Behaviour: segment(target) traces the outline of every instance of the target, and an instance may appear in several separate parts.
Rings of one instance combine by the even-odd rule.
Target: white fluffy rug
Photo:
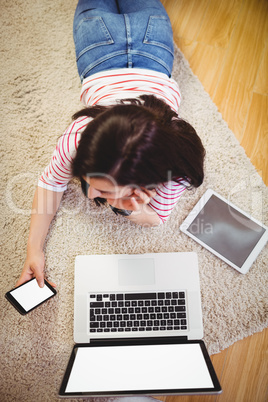
[[[179,83],[183,97],[180,115],[194,125],[207,150],[205,183],[199,189],[185,194],[167,223],[161,227],[153,230],[137,227],[121,217],[116,217],[108,208],[101,211],[83,197],[75,180],[70,185],[48,235],[45,249],[47,276],[58,285],[58,296],[27,316],[20,316],[4,297],[5,292],[14,286],[22,268],[25,256],[32,199],[38,177],[49,160],[57,140],[70,122],[71,115],[81,107],[79,100],[80,84],[76,70],[72,31],[72,20],[76,2],[72,0],[1,0],[1,110],[1,243],[1,328],[0,332],[1,362],[0,401],[55,401],[63,373],[73,345],[73,309],[74,259],[79,254],[137,253],[154,252],[197,251],[199,259],[205,341],[211,354],[216,353],[240,339],[262,330],[267,324],[267,248],[262,252],[246,276],[241,275],[181,233],[178,226],[208,187],[212,188],[267,224],[267,189],[215,106],[177,49],[173,76]]]

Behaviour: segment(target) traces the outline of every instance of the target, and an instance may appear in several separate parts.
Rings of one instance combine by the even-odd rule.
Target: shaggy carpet
[[[1,78],[1,193],[1,297],[0,301],[1,327],[0,332],[1,364],[0,401],[58,401],[57,393],[73,344],[73,309],[74,263],[75,256],[81,254],[96,254],[197,251],[199,260],[204,329],[204,339],[210,354],[217,353],[237,341],[267,327],[267,246],[261,253],[247,275],[241,275],[179,231],[180,224],[207,188],[212,188],[257,218],[267,224],[267,189],[241,147],[198,80],[192,73],[182,54],[176,49],[173,77],[179,83],[183,98],[179,116],[186,119],[196,128],[206,148],[206,177],[204,183],[199,189],[186,192],[167,223],[155,229],[137,227],[122,217],[117,217],[108,209],[99,210],[82,196],[78,183],[74,180],[70,184],[48,234],[45,247],[47,277],[57,284],[58,296],[26,316],[20,316],[4,297],[5,292],[13,287],[20,274],[25,258],[32,200],[38,177],[48,162],[58,138],[69,124],[72,114],[80,108],[80,82],[77,74],[72,36],[72,20],[76,3],[72,0],[1,0]]]

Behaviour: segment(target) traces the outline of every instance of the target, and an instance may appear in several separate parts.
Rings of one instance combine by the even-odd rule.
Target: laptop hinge
[[[130,338],[116,338],[90,339],[90,343],[93,344],[107,346],[124,345],[136,345],[165,344],[171,344],[184,342],[188,340],[187,336],[172,336],[166,337],[168,336],[164,337],[152,337]]]

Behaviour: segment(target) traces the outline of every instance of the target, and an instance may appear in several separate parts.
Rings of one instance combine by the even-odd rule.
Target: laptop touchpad
[[[118,261],[119,273],[119,285],[125,286],[126,285],[151,285],[155,284],[155,274],[154,259],[150,258],[146,258],[142,259],[121,259]]]

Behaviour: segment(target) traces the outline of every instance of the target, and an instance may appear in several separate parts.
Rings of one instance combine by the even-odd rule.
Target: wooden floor
[[[227,123],[238,139],[266,184],[268,185],[268,71],[268,0],[162,0],[171,20],[174,32],[174,38],[177,44],[189,62],[192,70],[198,77],[221,113]],[[212,356],[212,360],[224,392],[218,396],[166,397],[157,397],[162,401],[173,402],[268,402],[268,329],[238,342],[219,354]]]
[[[265,182],[268,186],[268,65],[268,0],[162,0],[170,17],[173,28],[175,41],[189,62],[192,70],[198,77],[221,113],[224,119],[236,136]]]

